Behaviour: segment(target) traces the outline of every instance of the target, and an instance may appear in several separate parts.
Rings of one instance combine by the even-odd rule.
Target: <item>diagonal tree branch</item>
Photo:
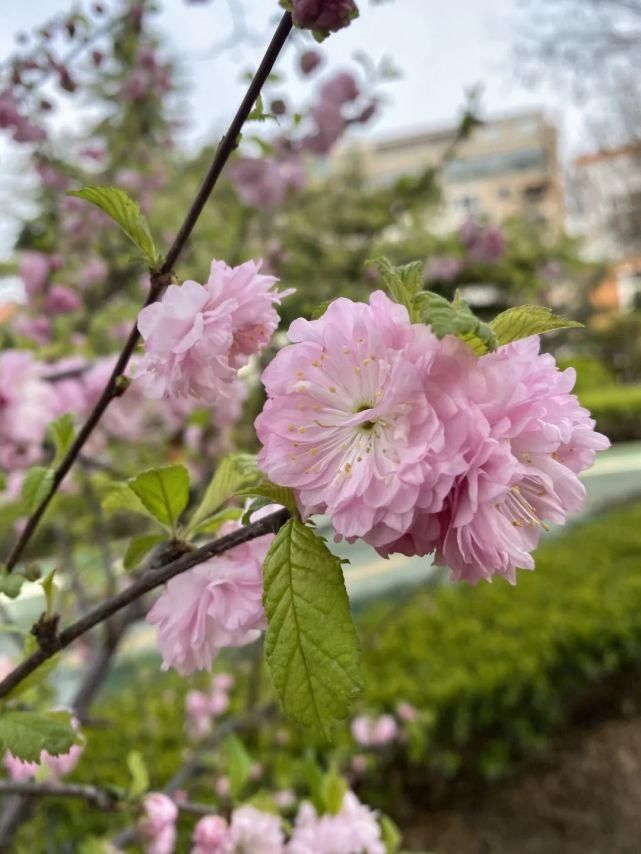
[[[289,510],[282,509],[190,552],[156,569],[150,569],[124,590],[99,605],[86,615],[52,637],[39,649],[22,662],[0,682],[0,698],[5,697],[29,675],[39,668],[43,663],[68,646],[95,626],[107,620],[116,613],[139,599],[148,592],[164,584],[174,577],[211,558],[221,554],[239,545],[270,533],[276,533],[289,518]]]
[[[193,230],[224,168],[237,145],[242,128],[271,72],[292,28],[292,21],[290,13],[285,12],[225,136],[221,139],[210,167],[160,270],[151,271],[151,285],[145,306],[155,302],[174,278],[172,270],[185,248]],[[5,562],[6,570],[11,571],[22,556],[52,499],[83,449],[111,402],[126,391],[127,382],[124,375],[140,337],[137,324],[134,324],[110,377],[97,403],[55,472],[50,490],[30,517]]]

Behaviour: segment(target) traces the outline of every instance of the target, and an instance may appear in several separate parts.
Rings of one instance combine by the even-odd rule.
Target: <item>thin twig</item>
[[[129,587],[97,606],[91,612],[52,637],[39,649],[21,663],[0,682],[0,698],[5,697],[30,674],[39,668],[43,663],[68,646],[95,626],[107,620],[116,613],[139,599],[146,593],[164,584],[174,577],[211,558],[221,554],[239,545],[270,533],[276,533],[289,518],[289,511],[282,509],[242,528],[207,544],[157,569],[149,570],[139,577]]]
[[[155,302],[174,278],[172,270],[184,250],[203,209],[232,153],[237,146],[243,126],[272,70],[292,28],[292,21],[290,13],[285,13],[281,20],[242,102],[230,124],[228,132],[221,140],[211,165],[160,270],[151,271],[151,285],[145,306]],[[7,558],[5,566],[8,571],[12,570],[20,559],[48,506],[111,402],[126,390],[124,376],[130,359],[139,341],[140,334],[135,323],[121,352],[101,396],[54,474],[50,490],[31,516]]]
[[[100,809],[112,811],[118,802],[118,797],[108,791],[89,784],[63,783],[39,783],[32,781],[16,781],[0,780],[0,794],[15,794],[30,798],[35,797],[67,797],[81,799]]]

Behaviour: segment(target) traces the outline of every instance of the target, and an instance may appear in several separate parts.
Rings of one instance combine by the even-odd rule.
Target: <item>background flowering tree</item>
[[[562,524],[584,501],[579,474],[608,443],[572,393],[574,371],[559,371],[552,356],[540,354],[538,334],[578,325],[535,305],[510,308],[492,319],[476,317],[451,287],[471,269],[503,266],[507,306],[522,285],[509,271],[523,248],[507,249],[503,233],[473,221],[445,240],[426,235],[421,214],[437,190],[435,170],[381,191],[366,187],[361,176],[314,186],[306,166],[312,156],[327,154],[351,125],[368,123],[378,108],[384,69],[363,79],[345,70],[322,77],[303,113],[293,113],[283,97],[268,98],[270,75],[294,25],[322,40],[357,18],[354,2],[292,1],[285,12],[224,138],[176,174],[171,113],[172,68],[150,30],[151,9],[144,2],[57,18],[7,65],[0,122],[17,143],[28,144],[41,182],[40,210],[20,234],[18,262],[28,301],[4,330],[0,367],[0,461],[4,473],[2,593],[16,599],[27,582],[38,582],[45,608],[24,637],[8,615],[7,636],[21,645],[0,682],[0,733],[8,776],[2,790],[20,797],[7,805],[2,830],[8,840],[34,795],[76,798],[115,814],[108,838],[122,846],[135,838],[150,852],[172,851],[179,814],[203,816],[188,830],[194,852],[384,852],[400,845],[393,824],[361,802],[348,787],[367,766],[368,756],[353,756],[349,780],[306,759],[307,796],[272,787],[267,802],[241,803],[247,781],[261,776],[234,732],[274,715],[274,701],[260,704],[257,657],[244,714],[226,718],[234,675],[222,674],[186,695],[187,735],[198,751],[209,738],[218,776],[215,803],[192,801],[183,789],[194,770],[192,759],[152,793],[145,764],[135,751],[124,758],[130,778],[123,787],[65,781],[82,756],[91,706],[125,632],[144,616],[155,627],[164,665],[184,676],[211,668],[222,649],[246,647],[262,635],[275,697],[289,718],[329,741],[336,723],[349,717],[363,686],[359,645],[340,564],[313,523],[318,514],[326,516],[337,540],[368,542],[380,554],[435,555],[460,580],[517,579],[517,569],[534,569],[532,553],[548,523]],[[44,75],[70,97],[89,84],[98,94],[104,113],[77,151],[60,154],[48,140],[47,117],[54,105],[38,94]],[[351,736],[364,751],[383,751],[408,734],[421,715],[400,696],[394,714],[355,717]],[[81,645],[88,664],[66,711],[59,711],[48,679],[67,647]],[[298,59],[303,75],[322,73],[321,54],[309,42]],[[545,248],[530,264],[533,269],[572,250],[566,245]],[[273,340],[281,318],[288,322],[288,343],[275,354]],[[389,240],[389,227],[402,217],[410,223],[401,242]],[[82,572],[77,563],[87,540],[99,546]],[[262,138],[245,138],[254,121],[273,128]],[[461,121],[461,140],[476,123],[469,109]],[[126,239],[136,247],[133,261],[121,251]],[[203,213],[214,188],[221,202]],[[57,52],[59,39],[72,45],[63,58]],[[235,432],[241,452],[230,453]]]

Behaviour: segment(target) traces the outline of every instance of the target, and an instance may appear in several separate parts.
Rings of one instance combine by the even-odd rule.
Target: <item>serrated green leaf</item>
[[[400,849],[402,841],[401,833],[395,823],[386,815],[382,815],[379,820],[381,831],[381,837],[386,849],[386,854],[396,854]]]
[[[264,601],[268,624],[265,640],[265,652],[278,698],[285,712],[300,724],[318,729],[329,740],[332,724],[348,715],[353,701],[362,689],[359,642],[351,615],[340,562],[329,550],[323,539],[297,519],[290,519],[276,536],[264,562]]]
[[[418,322],[420,318],[416,303],[416,298],[423,288],[424,278],[424,263],[419,261],[395,268],[386,257],[379,257],[367,263],[375,265],[381,277],[392,300],[406,307],[412,322]]]
[[[239,497],[260,497],[267,499],[268,503],[278,504],[288,509],[293,517],[298,517],[299,513],[295,497],[293,492],[290,488],[277,485],[272,483],[266,479],[261,479],[259,482],[236,493]]]
[[[128,483],[113,483],[109,485],[101,503],[103,509],[108,513],[125,512],[133,512],[144,516],[149,519],[156,520],[152,513],[147,509],[137,496],[131,489]]]
[[[535,305],[524,305],[508,309],[497,316],[489,323],[496,336],[500,346],[526,337],[564,328],[581,328],[583,324],[556,315],[547,307]]]
[[[233,453],[222,459],[208,486],[200,504],[193,514],[188,526],[188,531],[191,535],[198,530],[203,522],[211,517],[220,507],[237,493],[239,489],[258,479],[258,474],[255,455],[240,453]]]
[[[129,793],[132,798],[136,798],[146,793],[149,789],[150,783],[148,771],[142,755],[139,751],[131,751],[127,756],[127,764],[131,777],[131,783],[129,787]]]
[[[146,260],[151,267],[157,267],[160,263],[160,257],[157,251],[146,219],[142,213],[139,206],[124,190],[109,186],[89,186],[77,191],[69,191],[68,195],[84,199],[99,208],[117,223],[130,240],[141,250]]]
[[[155,519],[175,533],[178,520],[187,505],[189,498],[189,475],[187,469],[179,464],[145,471],[128,481],[129,487]]]
[[[153,548],[166,540],[165,536],[161,534],[150,534],[132,538],[123,559],[123,565],[126,570],[131,570],[137,567],[143,559]]]
[[[417,295],[416,302],[421,321],[431,326],[432,331],[439,339],[449,335],[454,335],[467,343],[476,355],[482,355],[496,349],[498,342],[495,334],[490,325],[477,318],[466,303],[457,297],[453,303],[441,296],[427,290]]]
[[[24,514],[31,515],[49,495],[53,484],[54,474],[54,469],[40,466],[35,466],[28,470],[23,481],[22,488],[22,501],[21,508]]]
[[[53,755],[59,755],[67,752],[76,740],[76,734],[71,725],[69,714],[65,712],[51,712],[45,715],[29,711],[11,711],[0,712],[0,743],[4,750],[8,750],[15,756],[26,761],[39,761],[42,750],[46,750]]]
[[[227,771],[230,783],[230,791],[232,798],[237,798],[241,793],[249,778],[252,762],[250,757],[241,741],[236,736],[232,735],[225,740],[223,746],[223,750],[226,758],[227,766]]]
[[[66,413],[51,423],[49,427],[55,447],[56,452],[52,465],[53,468],[57,468],[62,461],[74,439],[74,429],[73,418],[70,413]]]

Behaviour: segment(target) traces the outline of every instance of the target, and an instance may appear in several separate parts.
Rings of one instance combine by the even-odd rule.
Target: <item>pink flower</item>
[[[37,762],[28,762],[15,757],[11,752],[6,751],[3,759],[3,763],[8,774],[10,780],[17,782],[29,780],[34,778],[40,767]]]
[[[352,722],[352,735],[359,744],[364,747],[383,747],[395,741],[398,735],[398,727],[396,721],[392,715],[387,714],[376,718],[365,716],[356,717]]]
[[[563,525],[568,514],[580,510],[586,493],[576,474],[593,464],[596,451],[608,447],[608,439],[594,431],[594,422],[570,392],[575,380],[574,370],[559,371],[551,355],[539,355],[539,337],[520,340],[480,359],[466,380],[471,411],[476,412],[463,452],[467,470],[458,477],[441,514],[433,518],[419,512],[406,539],[411,544],[404,553],[427,553],[436,547],[436,558],[452,568],[455,579],[476,583],[481,579],[491,580],[494,575],[502,575],[515,584],[517,568],[534,569],[532,552],[548,522]]]
[[[0,354],[0,466],[8,470],[13,468],[31,464],[37,457],[55,406],[55,394],[50,385],[40,379],[40,368],[28,351],[6,350]]]
[[[295,804],[296,798],[294,791],[290,789],[277,790],[273,795],[274,801],[279,808],[283,810],[287,810]]]
[[[23,253],[20,265],[20,275],[28,295],[31,299],[42,292],[47,282],[52,269],[50,256],[38,251],[28,251]]]
[[[222,648],[243,646],[257,639],[266,626],[262,600],[262,563],[274,535],[267,535],[237,547],[194,568],[172,579],[147,616],[147,621],[158,626],[158,643],[163,659],[163,670],[173,666],[182,676],[199,669],[209,669]]]
[[[185,704],[187,720],[187,731],[191,738],[200,739],[206,735],[211,731],[212,725],[211,721],[212,715],[210,709],[209,698],[202,691],[192,690],[187,693],[185,700]]]
[[[291,9],[295,27],[311,29],[323,36],[348,26],[352,20],[358,16],[358,8],[353,0],[287,0],[286,7]]]
[[[361,537],[379,548],[400,538],[411,524],[417,506],[439,511],[455,476],[463,469],[456,448],[464,434],[453,425],[446,440],[444,424],[459,413],[456,404],[439,388],[435,393],[429,365],[444,348],[424,325],[410,325],[405,308],[389,300],[381,291],[372,294],[368,305],[341,298],[333,302],[320,320],[296,320],[289,329],[291,345],[281,350],[261,377],[269,397],[255,427],[263,445],[258,462],[273,482],[294,488],[302,514],[328,513],[337,534],[348,538]]]
[[[461,239],[467,250],[470,260],[478,263],[493,264],[500,260],[505,250],[505,239],[501,230],[497,227],[480,225],[473,220],[468,220],[461,228]]]
[[[35,317],[30,317],[22,315],[17,317],[12,325],[15,332],[28,338],[40,345],[46,345],[51,339],[51,322],[49,318],[42,315]]]
[[[219,776],[214,783],[214,791],[219,798],[224,800],[229,797],[231,790],[231,782],[228,776]]]
[[[321,100],[327,102],[336,104],[340,106],[349,102],[355,101],[359,97],[360,91],[355,77],[350,72],[339,72],[324,83],[320,90]]]
[[[249,805],[234,810],[230,823],[228,844],[231,852],[252,852],[252,854],[282,854],[284,847],[284,837],[281,829],[279,816],[261,811]]]
[[[69,752],[57,756],[49,754],[46,750],[41,753],[41,763],[45,764],[56,778],[65,776],[73,771],[81,757],[84,751],[84,746],[80,744],[75,744],[70,747]]]
[[[252,261],[233,268],[220,261],[213,261],[209,280],[205,286],[189,281],[180,286],[170,285],[161,301],[144,308],[139,315],[138,325],[145,344],[146,353],[140,365],[136,381],[149,398],[192,398],[202,403],[215,403],[218,397],[233,394],[237,370],[245,364],[251,355],[259,353],[269,341],[278,324],[278,315],[273,306],[279,303],[282,295],[273,289],[276,278],[259,274],[260,264]]]
[[[307,181],[307,172],[298,157],[289,152],[288,156],[277,157],[242,158],[236,161],[229,170],[230,177],[242,202],[246,205],[266,210],[270,210],[283,204],[290,192],[302,189]]]
[[[319,51],[312,49],[306,51],[300,56],[299,61],[300,69],[304,75],[311,75],[317,67],[322,63],[322,55]]]
[[[178,808],[173,800],[163,793],[153,792],[145,796],[143,803],[144,817],[139,823],[139,830],[145,841],[145,854],[172,854],[175,844],[176,834],[175,825],[178,815]]]
[[[400,702],[397,707],[397,714],[400,719],[405,722],[412,722],[418,717],[418,713],[415,707],[405,702]]]
[[[227,843],[228,831],[227,821],[218,816],[213,815],[209,816],[205,816],[198,821],[195,827],[192,839],[194,844],[191,850],[191,854],[228,854],[229,850]]]
[[[287,847],[288,854],[362,854],[385,854],[386,848],[381,838],[381,831],[376,818],[376,813],[361,803],[352,792],[346,792],[341,809],[336,815],[324,815],[319,817],[311,804],[303,803],[299,809],[293,834]]]
[[[79,298],[75,292],[69,288],[57,285],[54,285],[49,291],[45,300],[45,311],[49,314],[53,316],[68,314],[76,311],[80,309],[82,304]]]
[[[451,282],[459,275],[463,268],[463,263],[460,258],[449,256],[434,256],[429,259],[427,270],[427,278],[434,281],[443,282]]]

